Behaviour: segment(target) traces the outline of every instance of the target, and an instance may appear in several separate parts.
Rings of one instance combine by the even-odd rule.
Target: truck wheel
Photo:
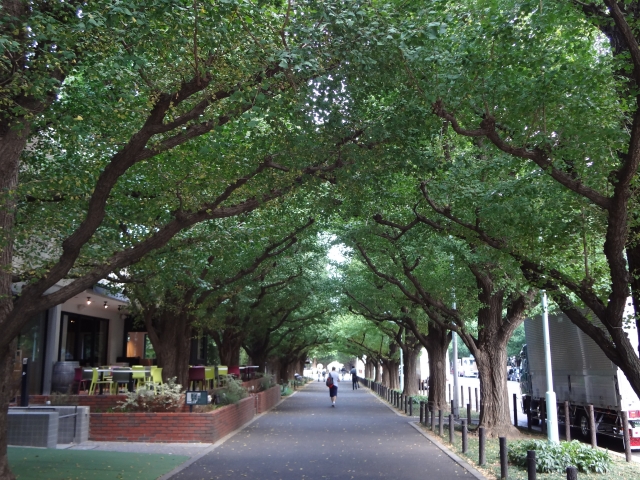
[[[589,418],[585,411],[578,411],[576,418],[576,425],[578,428],[580,437],[585,441],[590,441],[591,435],[590,437]]]

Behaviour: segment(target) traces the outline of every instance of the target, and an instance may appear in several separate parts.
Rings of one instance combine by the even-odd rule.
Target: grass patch
[[[186,456],[157,454],[113,452],[90,450],[63,450],[16,447],[8,447],[8,458],[10,466],[18,480],[113,480],[121,479],[132,480],[153,480],[167,473],[190,458]]]

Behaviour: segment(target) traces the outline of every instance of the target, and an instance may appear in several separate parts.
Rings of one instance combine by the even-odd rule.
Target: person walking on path
[[[332,407],[335,407],[335,404],[337,396],[339,378],[339,374],[336,372],[336,368],[332,366],[332,371],[328,373],[329,377],[327,379],[327,386],[329,386],[329,390],[330,396],[332,403]]]
[[[350,370],[352,382],[352,389],[354,390],[359,388],[356,368],[352,366],[351,370]]]

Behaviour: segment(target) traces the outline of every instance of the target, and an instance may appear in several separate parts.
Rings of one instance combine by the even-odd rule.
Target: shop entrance
[[[103,319],[75,314],[67,312],[62,312],[62,323],[59,361],[78,361],[81,366],[90,366],[95,367],[107,364],[107,351],[108,319]]]

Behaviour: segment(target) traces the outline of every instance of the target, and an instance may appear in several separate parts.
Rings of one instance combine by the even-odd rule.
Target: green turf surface
[[[190,458],[186,456],[136,453],[111,452],[91,450],[62,450],[31,448],[8,447],[8,453],[9,465],[19,480],[111,480],[115,479],[124,480],[150,480],[159,478]]]

